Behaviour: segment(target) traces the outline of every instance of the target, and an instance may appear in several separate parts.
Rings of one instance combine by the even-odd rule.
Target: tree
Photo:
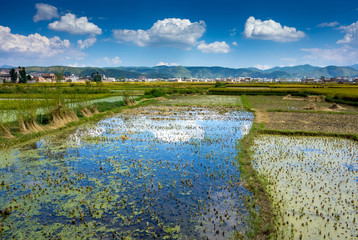
[[[92,78],[94,82],[101,82],[102,80],[101,76],[97,71],[96,73],[92,73]]]
[[[19,83],[27,83],[27,79],[25,67],[18,66],[20,67],[18,67],[19,69]]]
[[[16,83],[17,81],[18,76],[16,71],[13,67],[10,71],[11,81],[12,83]]]
[[[220,81],[216,81],[215,87],[218,88],[227,86],[226,85],[226,84]]]
[[[56,78],[56,82],[58,83],[62,81],[64,76],[64,70],[61,70],[56,73],[55,74]]]

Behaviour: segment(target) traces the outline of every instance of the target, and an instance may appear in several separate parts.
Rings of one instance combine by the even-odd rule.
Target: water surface
[[[70,132],[44,138],[24,146],[0,152],[0,205],[3,210],[8,209],[10,214],[4,214],[1,225],[2,231],[0,237],[6,239],[14,238],[45,239],[60,237],[64,239],[82,238],[89,239],[122,239],[200,239],[206,237],[210,239],[225,239],[235,232],[245,235],[249,231],[247,202],[251,195],[240,183],[240,174],[235,158],[237,154],[237,142],[251,127],[253,114],[231,110],[183,107],[145,107],[106,119],[98,123],[78,128]]]

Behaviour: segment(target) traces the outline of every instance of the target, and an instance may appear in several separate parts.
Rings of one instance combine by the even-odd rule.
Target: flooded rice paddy
[[[253,165],[262,177],[268,180],[268,190],[272,198],[278,217],[277,221],[278,226],[277,239],[358,239],[358,146],[357,142],[343,139],[314,137],[293,137],[269,136],[265,135],[257,138],[253,147]]]
[[[219,108],[163,107],[146,107],[128,111],[120,115],[111,117],[92,125],[78,128],[60,135],[45,137],[28,145],[0,152],[0,206],[1,211],[0,238],[7,239],[77,239],[226,239],[236,232],[243,235],[250,231],[248,218],[250,210],[251,193],[240,184],[240,174],[235,158],[238,152],[237,141],[250,130],[253,118],[251,113]]]

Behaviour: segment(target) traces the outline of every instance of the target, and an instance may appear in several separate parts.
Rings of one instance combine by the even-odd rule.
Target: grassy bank
[[[351,140],[358,141],[358,134],[345,134],[326,132],[322,132],[316,131],[318,132],[312,131],[295,131],[285,130],[265,129],[260,129],[258,132],[261,134],[281,135],[286,136],[314,136],[329,137],[333,137],[349,139]]]
[[[252,212],[250,214],[250,218],[251,232],[247,235],[251,239],[267,239],[270,235],[274,233],[273,221],[275,216],[271,203],[271,200],[265,189],[266,183],[263,179],[258,177],[257,171],[253,168],[251,161],[251,152],[250,148],[253,144],[255,138],[260,131],[263,126],[255,123],[254,123],[248,135],[241,139],[239,146],[240,146],[238,159],[240,171],[244,180],[244,186],[254,193],[254,201],[252,205],[252,211],[255,211],[255,207],[259,205],[259,214]]]
[[[249,133],[239,141],[238,158],[239,166],[244,182],[245,187],[249,189],[254,195],[254,201],[251,205],[250,218],[251,232],[249,232],[247,237],[251,239],[267,239],[274,233],[274,229],[273,225],[275,216],[272,206],[271,200],[265,189],[267,183],[261,178],[259,178],[256,171],[253,167],[251,160],[252,153],[250,148],[254,143],[255,138],[263,128],[264,124],[253,123]],[[253,108],[246,95],[241,95],[242,106],[248,111],[253,112]],[[257,211],[256,206],[258,206],[258,214]]]

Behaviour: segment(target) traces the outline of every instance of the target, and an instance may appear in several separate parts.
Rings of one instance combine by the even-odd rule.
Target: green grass
[[[241,95],[242,103],[244,107],[247,111],[252,111],[253,106],[251,104],[246,95]]]
[[[234,107],[243,108],[240,96],[231,96],[209,95],[191,95],[189,96],[175,96],[171,97],[166,101],[161,102],[162,105],[184,106],[198,106],[213,107],[217,106]]]
[[[247,233],[247,237],[251,239],[266,239],[274,233],[273,223],[275,218],[273,210],[271,203],[271,199],[265,189],[267,183],[263,179],[258,177],[258,173],[256,171],[253,167],[251,161],[251,157],[252,153],[250,149],[254,142],[254,140],[257,135],[262,129],[262,125],[254,123],[248,135],[245,136],[240,140],[239,149],[238,148],[239,154],[238,159],[241,175],[246,185],[245,187],[254,193],[254,201],[251,206],[250,217],[249,215],[250,221],[251,231]],[[257,214],[254,208],[255,205],[259,205],[259,213]]]
[[[2,98],[3,99],[7,100],[8,99],[43,99],[54,96],[52,95],[55,94],[59,94],[55,92],[50,92],[46,94],[45,93],[41,93],[35,94],[37,93],[26,94],[28,93],[20,94],[10,94],[4,93],[6,94],[0,94],[0,102]],[[60,93],[63,98],[65,99],[74,98],[72,97],[79,98],[79,99],[84,97],[84,96],[89,99],[98,99],[107,97],[121,95],[119,94],[107,94],[109,93],[103,94],[64,94]]]
[[[123,101],[118,101],[114,102],[98,102],[93,104],[97,109],[100,112],[104,112],[114,109],[119,108],[125,105]]]

